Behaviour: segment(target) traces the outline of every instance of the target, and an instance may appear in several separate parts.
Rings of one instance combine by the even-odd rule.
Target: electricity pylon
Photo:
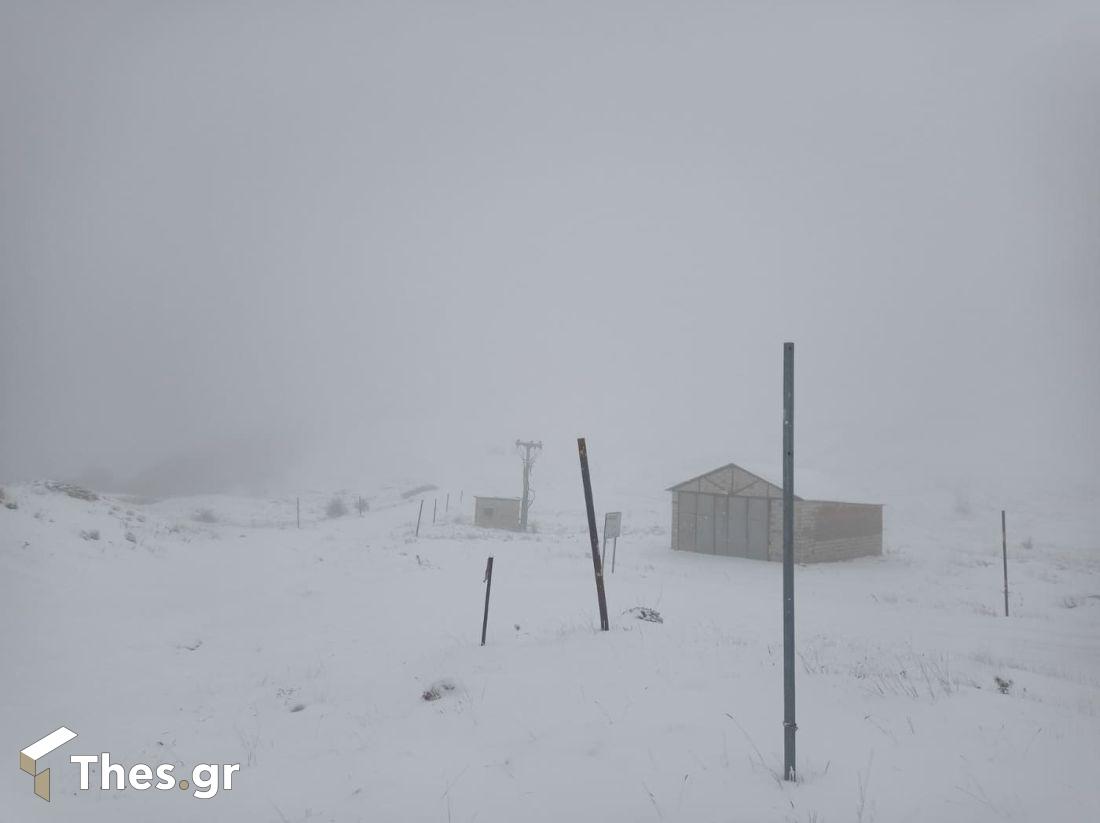
[[[516,444],[517,450],[522,449],[523,473],[523,491],[521,507],[519,530],[523,532],[527,531],[530,500],[530,474],[538,452],[543,448],[541,441],[521,441],[517,439]]]

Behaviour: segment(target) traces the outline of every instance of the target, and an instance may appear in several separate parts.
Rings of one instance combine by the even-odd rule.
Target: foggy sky
[[[899,477],[1025,479],[1037,473],[1094,485],[1099,471],[1100,9],[1095,3],[853,4],[689,3],[3,3],[0,7],[0,480],[79,475],[94,469],[125,479],[186,455],[219,455],[248,479],[269,474],[283,482],[341,482],[359,475],[459,473],[518,437],[544,439],[572,469],[571,438],[583,433],[604,462],[668,484],[730,460],[765,469],[779,465],[781,342],[796,341],[798,465],[884,487]]]

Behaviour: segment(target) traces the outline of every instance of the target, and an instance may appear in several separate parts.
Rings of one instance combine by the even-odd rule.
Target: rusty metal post
[[[494,558],[491,555],[488,559],[485,574],[485,580],[486,586],[484,612],[481,639],[481,646],[486,645],[487,623],[489,610],[490,596],[493,567]]]
[[[609,624],[604,583],[604,578],[599,546],[599,539],[597,530],[590,475],[585,438],[578,438],[578,447],[590,535],[591,549],[597,592],[601,626],[601,631],[609,631]]]

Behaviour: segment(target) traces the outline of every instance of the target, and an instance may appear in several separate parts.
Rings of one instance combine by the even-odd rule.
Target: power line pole
[[[517,439],[515,444],[518,449],[522,449],[523,474],[523,489],[520,518],[519,530],[523,532],[527,531],[530,500],[530,474],[538,452],[542,449],[543,445],[541,441],[521,441]]]

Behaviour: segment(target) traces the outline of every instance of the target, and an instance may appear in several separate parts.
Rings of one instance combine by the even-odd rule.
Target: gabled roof
[[[695,482],[699,481],[726,470],[735,469],[755,479],[754,482],[762,482],[774,489],[782,491],[782,487],[734,463],[728,463],[667,488],[666,491],[678,491]],[[736,496],[737,490],[734,490],[729,493]],[[794,499],[801,500],[796,494]]]

